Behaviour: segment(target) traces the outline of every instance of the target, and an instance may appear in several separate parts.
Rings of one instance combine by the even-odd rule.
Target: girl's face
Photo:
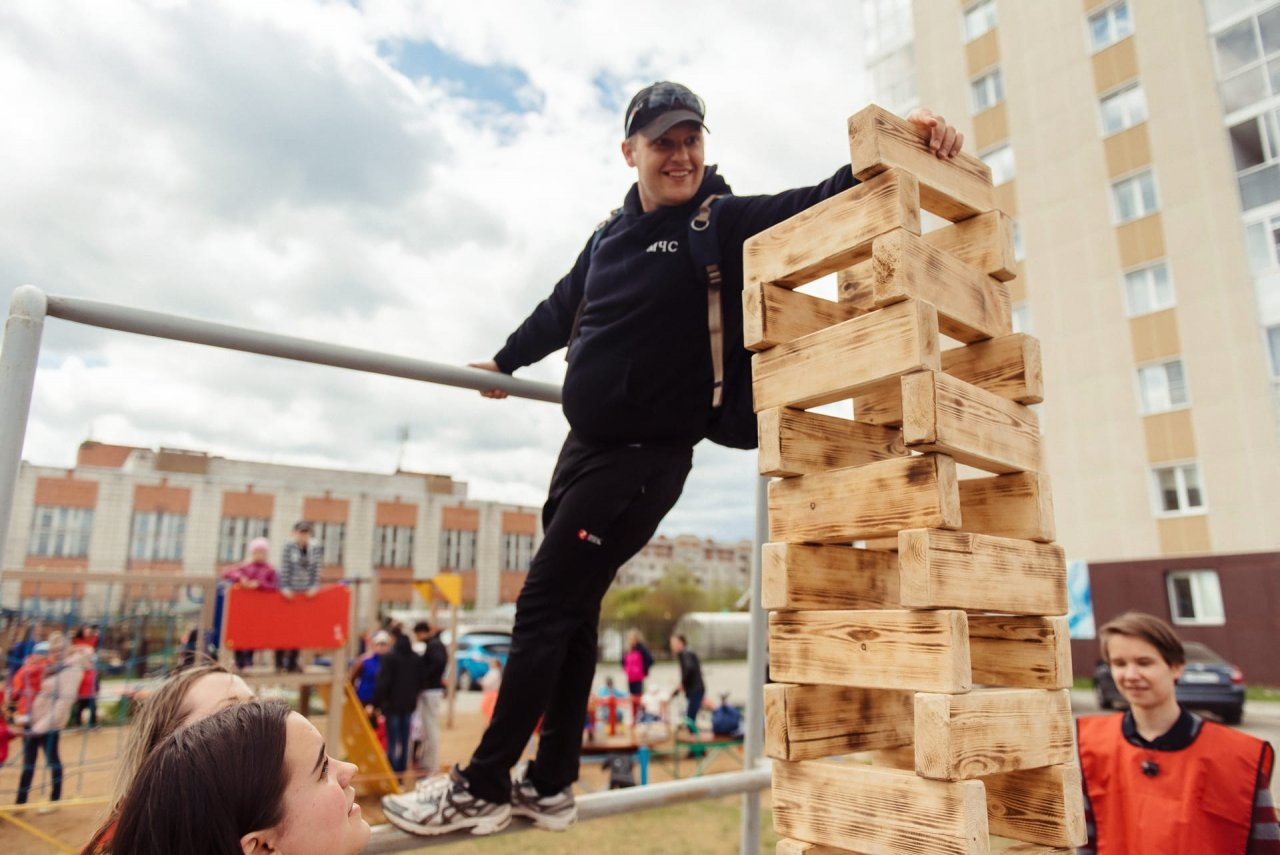
[[[221,672],[213,672],[200,677],[188,688],[184,703],[183,725],[189,725],[204,718],[225,707],[254,699],[254,695],[245,682],[237,675]]]
[[[353,764],[337,761],[329,757],[321,734],[307,719],[293,712],[287,720],[285,760],[287,784],[283,798],[284,818],[278,826],[261,834],[273,851],[285,853],[324,852],[336,855],[356,855],[367,843],[371,833],[369,824],[362,816],[351,781],[358,768]]]
[[[1155,646],[1140,638],[1111,633],[1107,639],[1107,654],[1116,686],[1132,707],[1139,709],[1156,709],[1171,702],[1176,703],[1175,685],[1184,670],[1182,665],[1170,666]]]

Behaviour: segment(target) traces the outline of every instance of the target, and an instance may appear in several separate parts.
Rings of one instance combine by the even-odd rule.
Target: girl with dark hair
[[[154,749],[179,728],[192,723],[228,706],[253,699],[253,693],[241,678],[215,663],[208,663],[181,670],[175,673],[151,695],[141,702],[140,710],[134,715],[129,739],[121,756],[106,820],[84,852],[96,855],[108,851],[105,847],[111,840],[122,804],[144,762]]]
[[[355,855],[367,844],[371,832],[350,785],[357,767],[328,757],[322,735],[306,719],[278,701],[252,701],[225,708],[168,736],[147,758],[123,804],[115,834],[105,851],[122,855],[157,855],[180,852],[186,855],[259,855],[263,853],[326,853]]]

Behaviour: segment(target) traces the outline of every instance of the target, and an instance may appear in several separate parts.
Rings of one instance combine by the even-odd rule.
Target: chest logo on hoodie
[[[679,240],[660,240],[651,244],[646,251],[648,253],[678,253],[679,245]]]

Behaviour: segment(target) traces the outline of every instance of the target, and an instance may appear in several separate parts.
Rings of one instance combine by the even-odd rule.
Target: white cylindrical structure
[[[10,312],[5,324],[3,341],[0,345],[0,563],[4,555],[33,390],[35,375],[47,306],[47,297],[42,291],[32,285],[24,285],[15,290],[10,302]]]
[[[744,769],[752,771],[764,755],[764,701],[763,694],[767,663],[767,615],[762,606],[762,549],[768,538],[768,477],[760,476],[756,480],[756,500],[755,529],[751,569],[750,598],[751,629],[748,644],[748,694],[745,713],[744,752]],[[752,790],[743,795],[740,844],[740,855],[758,855],[760,844],[760,828],[761,808],[759,790]]]

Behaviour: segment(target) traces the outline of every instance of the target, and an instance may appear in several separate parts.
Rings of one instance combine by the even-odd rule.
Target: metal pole
[[[43,326],[47,311],[47,299],[43,292],[31,285],[24,285],[15,290],[10,302],[10,313],[5,324],[3,342],[0,346],[0,567],[3,563],[30,407]]]
[[[663,783],[591,793],[578,797],[577,801],[579,822],[640,810],[673,806],[697,800],[726,797],[745,792],[758,791],[771,785],[771,769],[766,766],[754,770],[715,774]],[[417,852],[430,847],[454,845],[460,841],[457,835],[443,835],[435,837],[413,836],[388,825],[375,826],[369,845],[362,851],[367,855],[413,851]],[[531,829],[531,823],[515,820],[501,835]]]
[[[110,304],[92,300],[49,295],[47,299],[48,316],[104,328],[306,362],[411,379],[475,390],[501,389],[514,396],[555,403],[560,401],[560,388],[553,384],[514,378],[508,375],[478,369],[436,363],[346,346],[252,330],[175,315]]]
[[[748,694],[745,715],[744,754],[744,769],[753,770],[763,757],[764,727],[764,690],[767,650],[767,616],[761,604],[762,574],[762,549],[768,538],[768,477],[757,477],[756,494],[755,534],[751,571],[750,604],[751,626],[748,647]],[[760,830],[761,808],[759,790],[753,790],[743,794],[740,855],[758,855],[760,848]]]

